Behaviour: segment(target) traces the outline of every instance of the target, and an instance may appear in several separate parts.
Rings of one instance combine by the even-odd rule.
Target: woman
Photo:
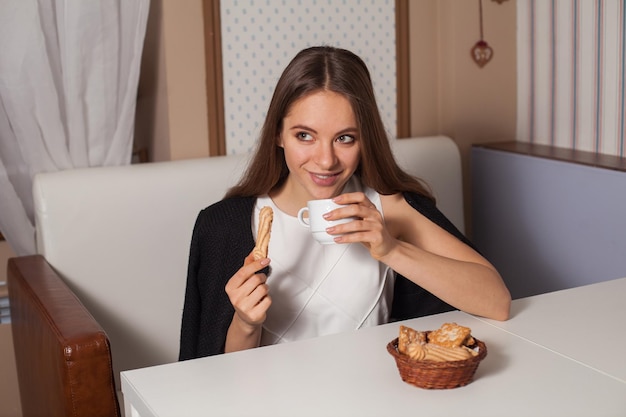
[[[401,170],[394,160],[377,106],[369,73],[363,61],[349,51],[327,46],[304,49],[294,58],[281,75],[271,101],[256,152],[243,178],[221,201],[203,210],[197,218],[191,245],[187,286],[181,333],[181,360],[311,337],[445,311],[454,308],[493,319],[507,320],[511,297],[496,269],[483,258],[435,206],[433,198],[421,183]],[[358,219],[329,229],[338,245],[319,245],[294,217],[308,200],[332,198],[343,207],[328,213],[328,220],[354,216]],[[254,260],[252,256],[259,210],[264,206],[272,207],[275,214],[268,259]]]

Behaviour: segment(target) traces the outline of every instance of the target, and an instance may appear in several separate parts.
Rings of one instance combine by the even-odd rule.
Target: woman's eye
[[[355,139],[353,136],[349,135],[342,135],[337,138],[337,141],[341,143],[346,144],[352,143],[356,140]]]
[[[308,133],[306,132],[300,132],[296,134],[296,137],[300,140],[307,141],[312,140],[312,136]]]

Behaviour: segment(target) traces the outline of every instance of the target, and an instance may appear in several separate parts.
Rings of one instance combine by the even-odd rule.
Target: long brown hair
[[[255,152],[246,172],[237,185],[233,187],[227,192],[226,197],[264,195],[283,183],[289,173],[282,148],[278,146],[278,138],[282,129],[283,120],[293,103],[304,96],[320,90],[331,91],[345,96],[351,104],[359,131],[361,140],[360,153],[360,164],[356,171],[364,185],[376,190],[380,194],[387,195],[407,191],[415,192],[434,199],[422,182],[402,170],[395,161],[390,147],[389,140],[379,113],[369,72],[365,63],[356,55],[348,50],[327,46],[315,46],[300,51],[288,65],[282,74],[274,91]]]

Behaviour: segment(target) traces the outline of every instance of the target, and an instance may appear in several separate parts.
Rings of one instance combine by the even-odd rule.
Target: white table
[[[123,372],[121,378],[127,416],[155,417],[176,416],[400,416],[413,415],[442,416],[458,415],[469,416],[610,416],[626,414],[626,385],[619,371],[613,371],[613,361],[594,362],[596,355],[568,352],[569,345],[545,331],[536,331],[533,322],[548,329],[562,320],[583,320],[582,328],[607,320],[623,330],[624,305],[606,317],[603,309],[609,292],[626,293],[626,278],[611,284],[601,284],[519,300],[514,303],[514,316],[510,321],[503,323],[482,319],[460,312],[453,312],[411,320],[403,323],[417,329],[434,329],[449,320],[471,327],[474,335],[488,344],[488,355],[478,368],[474,381],[467,386],[450,390],[424,390],[402,382],[393,359],[386,351],[386,344],[397,336],[399,324],[395,323],[353,332],[188,361]],[[546,318],[551,303],[559,303],[563,310],[573,314],[560,319]],[[614,342],[605,339],[604,343],[595,344],[590,348],[605,351]],[[587,299],[588,310],[578,313],[576,305],[583,298]],[[623,345],[624,334],[607,333]]]
[[[483,319],[490,324],[524,338],[604,373],[626,383],[626,295],[626,277],[590,285],[514,300],[511,307],[512,319],[505,322]]]

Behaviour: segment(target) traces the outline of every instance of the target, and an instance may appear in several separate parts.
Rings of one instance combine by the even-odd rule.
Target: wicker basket
[[[430,389],[447,389],[467,385],[472,379],[474,374],[477,369],[479,364],[487,355],[487,350],[486,345],[481,341],[475,338],[475,342],[478,347],[478,355],[465,360],[451,361],[442,362],[427,360],[414,360],[398,351],[398,337],[387,344],[387,350],[395,359],[398,369],[403,381],[421,388]]]

